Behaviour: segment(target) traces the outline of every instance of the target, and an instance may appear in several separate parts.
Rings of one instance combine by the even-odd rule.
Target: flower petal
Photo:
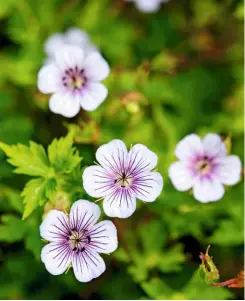
[[[241,172],[242,166],[241,161],[239,157],[234,155],[230,155],[220,159],[218,170],[219,178],[221,182],[222,183],[226,185],[233,185],[239,182],[241,176]]]
[[[210,178],[206,177],[202,178],[200,178],[196,179],[195,184],[194,182],[193,193],[195,198],[199,201],[204,203],[212,201],[216,201],[222,198],[224,194],[225,191],[223,186],[220,182],[219,180],[215,179],[211,180]]]
[[[40,226],[40,234],[43,239],[54,242],[66,240],[69,235],[69,231],[70,231],[69,227],[68,218],[66,214],[58,210],[51,210],[47,215],[44,220]]]
[[[89,53],[85,60],[84,67],[84,73],[87,78],[93,81],[99,81],[103,80],[109,75],[110,69],[109,65],[99,52],[94,51],[94,52]]]
[[[53,35],[48,39],[47,40],[44,45],[45,52],[46,52],[48,56],[54,56],[54,55],[57,50],[58,49],[65,44],[65,38],[64,34],[58,33]]]
[[[96,223],[100,216],[101,212],[99,206],[94,203],[90,202],[86,200],[77,200],[72,206],[70,212],[70,217],[69,222],[71,229],[76,229],[76,231],[87,230],[88,230]]]
[[[87,249],[82,252],[78,252],[80,253],[73,252],[72,260],[72,264],[75,276],[78,281],[83,282],[88,282],[95,278],[99,277],[105,270],[106,268],[104,260],[103,260],[99,254],[91,250],[86,248]]]
[[[191,159],[197,154],[202,154],[203,152],[203,148],[202,143],[200,137],[195,134],[190,134],[182,139],[177,145],[175,150],[175,154],[178,159],[185,161]]]
[[[59,86],[60,76],[60,72],[58,68],[53,64],[50,64],[43,66],[40,70],[38,74],[38,88],[41,92],[46,94],[55,92],[58,88]]]
[[[163,186],[163,179],[160,173],[156,172],[147,172],[149,173],[140,174],[133,180],[133,184],[131,188],[134,192],[136,196],[136,197],[145,202],[152,202],[156,200],[156,199],[161,193]]]
[[[203,147],[205,154],[209,154],[208,155],[213,157],[216,156],[222,156],[222,157],[226,155],[226,149],[225,145],[222,141],[221,137],[219,135],[215,134],[208,134],[204,137],[203,142]]]
[[[70,68],[73,68],[77,66],[79,68],[83,68],[84,66],[84,52],[82,48],[78,46],[74,45],[66,45],[66,44],[61,47],[55,52],[55,58],[57,65],[62,71],[66,70]]]
[[[114,191],[110,196],[106,196],[104,199],[103,203],[103,207],[106,214],[111,217],[127,218],[127,217],[131,216],[136,209],[136,198],[133,194],[133,192],[129,189],[121,189],[119,188],[114,190]]]
[[[94,82],[89,82],[84,88],[81,95],[80,99],[80,103],[83,109],[88,111],[92,111],[96,109],[106,98],[108,94],[108,90],[107,89],[103,84]]]
[[[96,153],[96,158],[97,160],[108,172],[113,173],[116,175],[122,170],[125,164],[127,155],[127,149],[123,141],[117,139],[110,141],[110,142],[99,147]]]
[[[59,92],[52,95],[49,102],[49,107],[52,112],[58,114],[62,115],[65,117],[69,118],[73,117],[79,113],[80,109],[79,99],[71,94],[67,92],[68,93],[63,93]]]
[[[103,167],[94,165],[89,167],[84,170],[83,177],[83,186],[85,190],[90,196],[98,198],[99,197],[103,197],[108,194],[109,190],[114,187],[114,180],[110,175]]]
[[[145,145],[141,144],[135,144],[130,150],[128,154],[127,161],[127,173],[132,174],[133,177],[139,175],[139,174],[144,172],[151,171],[157,164],[158,159],[157,155],[147,148]]]
[[[49,273],[53,275],[59,275],[65,272],[70,264],[71,262],[71,258],[72,250],[67,242],[63,243],[60,243],[52,242],[43,247],[41,254],[41,259]]]
[[[111,221],[105,220],[93,226],[89,232],[87,232],[87,235],[89,235],[91,239],[90,243],[88,247],[99,253],[104,253],[108,254],[116,250],[118,246],[117,231],[116,227],[115,226]]]
[[[141,1],[136,1],[136,6],[140,11],[145,12],[153,12],[157,11],[160,7],[161,1],[163,0],[150,0],[152,1],[146,0],[139,0]]]
[[[78,28],[73,27],[68,30],[67,31],[65,35],[65,39],[68,44],[79,45],[80,47],[86,45],[88,42],[89,44],[89,37],[87,33],[83,31]]]
[[[184,191],[188,190],[193,186],[194,180],[186,165],[182,162],[176,162],[172,164],[171,164],[169,168],[169,176],[175,188],[180,191]]]

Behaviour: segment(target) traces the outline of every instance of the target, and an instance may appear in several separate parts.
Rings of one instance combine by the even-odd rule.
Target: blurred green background
[[[166,180],[163,192],[156,202],[147,204],[138,201],[136,214],[125,220],[113,219],[118,229],[120,243],[118,250],[109,256],[105,255],[107,270],[101,277],[87,284],[79,283],[71,270],[67,275],[55,276],[48,274],[40,260],[40,252],[44,243],[40,240],[39,229],[43,213],[53,208],[63,209],[80,197],[93,201],[83,190],[80,169],[70,175],[75,183],[62,191],[56,190],[54,199],[43,199],[44,205],[39,207],[26,219],[22,222],[23,202],[20,194],[30,177],[12,173],[13,167],[7,163],[4,153],[0,151],[0,299],[204,299],[243,299],[243,289],[215,288],[207,285],[196,272],[200,263],[199,254],[211,243],[211,252],[221,274],[221,280],[232,278],[243,268],[244,248],[244,230],[243,183],[228,188],[223,199],[215,203],[202,204],[195,200],[190,192],[177,192],[170,182],[167,173],[168,167],[174,160],[174,149],[178,141],[187,134],[194,132],[202,136],[210,132],[218,133],[224,138],[234,154],[239,155],[243,161],[243,122],[243,0],[173,0],[161,6],[161,10],[152,14],[144,14],[136,9],[134,4],[119,0],[6,0],[0,2],[0,141],[10,144],[27,143],[32,140],[47,147],[55,137],[65,136],[67,131],[75,133],[75,145],[83,159],[81,168],[92,164],[98,146],[116,138],[123,139],[128,146],[139,142],[144,144],[159,156],[158,168]],[[50,112],[48,108],[48,96],[40,94],[37,88],[37,74],[45,58],[43,43],[51,34],[64,31],[70,27],[77,27],[86,31],[108,61],[111,67],[111,74],[105,82],[109,90],[109,95],[105,102],[94,112],[81,111],[74,119],[68,119]]]

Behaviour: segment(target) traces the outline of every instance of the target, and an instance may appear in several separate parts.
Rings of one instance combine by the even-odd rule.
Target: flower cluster
[[[73,117],[78,113],[81,107],[87,111],[95,110],[105,99],[108,93],[106,87],[100,82],[109,75],[109,66],[94,45],[90,42],[87,34],[75,28],[69,30],[64,34],[57,34],[46,41],[45,48],[48,58],[38,74],[38,87],[41,92],[52,95],[49,104],[51,111],[66,117]],[[69,216],[59,210],[51,210],[46,217],[40,227],[41,237],[50,242],[43,248],[41,256],[47,270],[55,276],[63,273],[72,265],[76,279],[82,282],[87,282],[101,275],[105,270],[105,264],[99,253],[109,254],[117,249],[117,229],[111,221],[105,221],[96,223],[100,215],[100,209],[98,205],[85,200],[79,200],[72,205]],[[146,203],[155,201],[159,196],[163,188],[163,178],[160,173],[155,170],[158,160],[158,156],[142,144],[137,144],[131,147],[129,151],[123,141],[116,139],[97,148],[96,157],[98,164],[87,167],[82,174],[84,190],[92,197],[102,199],[104,212],[110,217],[127,218],[133,214],[136,209],[136,198]],[[241,160],[236,156],[227,154],[225,144],[217,134],[207,134],[203,140],[195,134],[191,134],[182,139],[176,146],[175,154],[179,161],[172,164],[169,168],[169,176],[174,187],[180,191],[186,191],[192,188],[195,199],[203,203],[217,201],[223,197],[225,190],[224,185],[233,185],[239,181],[241,172]],[[138,7],[145,11],[152,11],[158,8],[163,0],[135,0]]]
[[[48,104],[51,111],[69,118],[73,117],[79,113],[81,107],[85,110],[90,111],[94,110],[106,99],[108,92],[107,88],[101,83],[109,74],[110,69],[108,64],[96,48],[90,43],[86,34],[77,30],[73,29],[64,34],[57,34],[52,37],[46,42],[45,47],[48,57],[47,61],[38,74],[38,87],[41,92],[45,94],[52,94]]]

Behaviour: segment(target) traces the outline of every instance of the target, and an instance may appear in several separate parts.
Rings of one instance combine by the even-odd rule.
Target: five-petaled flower
[[[198,135],[190,134],[181,140],[178,144],[175,150],[175,155],[180,161],[172,164],[169,169],[169,176],[175,188],[180,191],[185,191],[193,188],[194,197],[199,201],[205,203],[211,201],[216,201],[222,198],[225,192],[224,185],[231,185],[235,184],[239,181],[241,173],[241,161],[236,155],[227,155],[225,144],[217,134],[207,134],[202,141]]]
[[[112,140],[112,141],[99,147],[96,153],[96,158],[100,165],[96,165],[86,168],[83,174],[83,185],[86,192],[90,195],[97,198],[103,198],[103,207],[106,214],[111,217],[127,218],[127,217],[131,216],[136,209],[136,198],[138,198],[145,202],[154,202],[161,192],[163,185],[163,179],[160,173],[151,170],[156,167],[158,158],[156,155],[145,146],[141,144],[134,145],[128,153],[125,143],[120,140]]]
[[[49,104],[50,110],[55,113],[60,114],[66,117],[74,117],[79,111],[81,106],[85,110],[90,111],[95,110],[105,99],[108,93],[107,88],[99,82],[109,75],[109,66],[100,53],[96,51],[85,54],[84,50],[81,47],[72,45],[65,45],[60,47],[55,53],[55,60],[51,63],[42,67],[38,74],[38,87],[41,92],[47,94],[53,93],[50,99]]]
[[[48,38],[44,45],[44,49],[48,57],[45,62],[46,64],[51,63],[55,58],[55,52],[61,47],[65,45],[65,44],[78,46],[82,48],[85,52],[85,53],[89,53],[93,51],[98,51],[95,45],[92,44],[87,33],[83,31],[78,28],[73,27],[68,29],[65,33],[58,33],[54,34]]]
[[[46,217],[40,227],[40,233],[43,238],[50,242],[42,249],[41,258],[48,272],[54,275],[59,275],[63,273],[72,265],[76,279],[82,282],[87,282],[101,275],[106,269],[104,261],[98,253],[104,253],[108,254],[116,250],[118,245],[116,228],[112,222],[107,220],[96,223],[101,213],[99,206],[86,200],[78,200],[72,205],[69,216],[62,212],[57,210],[51,210]]]
[[[160,9],[161,3],[165,3],[169,1],[170,0],[127,0],[125,1],[130,1],[135,2],[136,7],[141,11],[144,12],[154,12]]]

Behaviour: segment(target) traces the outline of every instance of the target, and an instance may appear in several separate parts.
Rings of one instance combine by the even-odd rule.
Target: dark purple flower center
[[[84,251],[85,249],[86,244],[89,244],[91,240],[90,236],[86,235],[86,231],[71,231],[71,233],[69,237],[69,242],[71,247],[73,251]]]
[[[75,68],[70,68],[66,70],[62,78],[62,82],[63,86],[67,88],[72,91],[81,91],[81,90],[86,83],[86,78],[84,75],[84,71],[83,69],[79,69],[76,65]]]
[[[126,188],[130,186],[131,186],[133,179],[131,176],[124,172],[121,173],[117,175],[119,176],[114,180],[115,184],[117,183],[121,188]]]

